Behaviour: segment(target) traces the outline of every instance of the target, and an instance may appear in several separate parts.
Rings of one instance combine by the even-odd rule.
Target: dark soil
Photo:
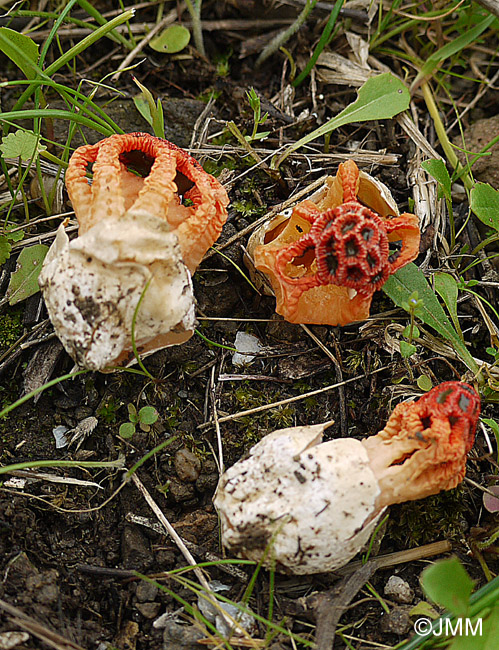
[[[338,389],[220,423],[226,467],[232,465],[261,437],[274,429],[335,419],[327,437],[364,437],[380,430],[396,402],[419,393],[415,378],[424,373],[436,383],[466,375],[462,362],[419,346],[410,364],[390,349],[386,327],[391,321],[407,325],[407,314],[393,305],[381,291],[374,296],[371,321],[342,328],[310,327],[338,361],[334,364],[300,326],[286,323],[274,313],[275,299],[258,294],[227,259],[211,254],[194,277],[200,333],[223,346],[233,347],[236,331],[252,332],[265,347],[265,353],[245,369],[232,366],[232,351],[211,345],[196,335],[184,345],[159,352],[143,361],[154,381],[140,375],[87,373],[49,388],[0,420],[0,459],[2,466],[38,460],[116,461],[115,468],[39,468],[34,475],[13,471],[0,483],[0,634],[15,630],[27,632],[16,648],[152,649],[199,648],[197,641],[207,635],[182,608],[182,602],[197,604],[197,595],[170,572],[186,566],[186,560],[171,537],[156,529],[158,521],[134,483],[124,473],[162,442],[170,442],[140,466],[137,476],[200,563],[223,557],[212,498],[218,480],[214,408],[220,418],[339,383]],[[296,90],[296,114],[308,107],[310,119],[288,129],[290,118],[270,100],[281,90],[284,56],[278,53],[255,71],[261,33],[257,28],[240,31],[224,27],[205,33],[208,60],[203,60],[190,45],[182,57],[162,55],[145,48],[143,61],[134,73],[165,106],[167,137],[180,146],[189,146],[192,127],[213,90],[217,95],[210,130],[222,132],[224,120],[234,120],[243,132],[251,132],[252,118],[244,92],[253,85],[270,115],[264,129],[272,132],[264,147],[278,148],[280,139],[296,140],[355,99],[354,88],[317,83],[318,111],[314,111],[309,82]],[[499,567],[494,551],[479,558],[473,554],[474,542],[489,535],[498,524],[493,515],[482,513],[482,494],[477,488],[465,483],[457,489],[425,500],[393,507],[375,553],[385,554],[446,540],[480,586],[485,582],[479,559],[494,573]],[[1,404],[5,407],[36,386],[72,371],[73,363],[53,335],[47,316],[39,294],[14,307],[1,307]],[[325,173],[335,173],[336,162],[310,164],[301,158],[284,163],[280,185],[256,167],[231,186],[230,180],[250,167],[242,152],[225,154],[206,145],[206,153],[195,154],[212,174],[229,168],[230,215],[219,242],[227,241],[292,194]],[[391,613],[386,615],[378,600],[359,581],[359,591],[340,622],[356,649],[393,646],[412,633],[411,606],[424,598],[418,580],[425,561],[414,561],[375,571],[369,581],[380,596],[393,572],[410,584],[415,594],[404,604],[386,596]],[[349,154],[357,141],[373,152],[384,149],[398,157],[395,165],[370,164],[365,170],[389,185],[402,211],[408,210],[407,162],[415,147],[397,125],[363,123],[334,131],[330,151]],[[320,604],[334,592],[343,574],[296,577],[275,575],[273,621],[313,642]],[[202,15],[211,21],[296,16],[298,3],[282,4],[237,1],[206,3]],[[60,81],[74,87],[82,76],[98,80],[116,68],[126,53],[107,39],[79,56],[75,80],[61,70]],[[124,95],[108,107],[125,131],[152,131],[135,110],[131,98],[138,92],[127,72],[114,85]],[[230,587],[223,595],[239,602],[255,567],[210,567],[209,577]],[[118,435],[119,426],[128,420],[128,405],[156,407],[160,419],[147,431],[138,430],[128,441]],[[469,301],[464,305],[473,355],[484,359],[489,334],[477,308]],[[483,436],[479,436],[468,463],[468,477],[481,484],[496,470]],[[313,19],[299,31],[290,47],[301,66],[321,32]],[[269,573],[261,570],[248,604],[264,618],[269,612]],[[62,425],[73,431],[85,418],[96,418],[96,426],[66,447],[56,448],[53,430]],[[242,270],[247,234],[223,251]],[[497,90],[484,93],[476,118],[489,118],[497,104]],[[288,636],[280,632],[266,644],[275,650],[293,647]],[[140,9],[135,21],[154,22],[155,9]],[[56,122],[55,141],[65,143],[68,124]],[[4,292],[16,260],[14,254],[1,277]],[[361,18],[348,18],[353,32],[367,33]],[[421,263],[434,238],[431,228],[423,238]],[[27,237],[50,231],[53,224],[27,228]],[[14,94],[11,88],[2,97],[4,109],[13,105]],[[403,76],[402,63],[388,58],[383,61]],[[3,59],[6,80],[16,78],[16,71]],[[9,349],[24,333],[30,345]],[[44,216],[43,210],[31,202],[30,217]],[[265,640],[266,627],[260,623],[253,637]],[[103,13],[118,3],[94,2]],[[103,105],[113,96],[102,89],[98,96]],[[215,142],[235,144],[225,132]],[[440,252],[435,251],[430,264],[438,269]],[[20,206],[14,216],[22,224],[25,210]],[[339,34],[336,45],[346,51],[346,40]],[[228,60],[228,76],[220,76],[223,61]],[[457,211],[458,229],[468,213]],[[137,573],[157,579],[155,584],[141,580]],[[485,415],[494,418],[493,407],[484,405]],[[154,624],[166,611],[171,616],[159,625]],[[66,196],[60,213],[71,209]],[[100,140],[100,134],[86,134],[90,141]],[[337,637],[335,648],[348,647]],[[439,146],[428,128],[431,145]],[[471,269],[468,280],[480,275]],[[425,111],[418,98],[415,109]]]

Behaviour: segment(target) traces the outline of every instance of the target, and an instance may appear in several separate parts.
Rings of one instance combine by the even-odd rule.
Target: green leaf
[[[2,138],[0,148],[5,158],[16,158],[20,157],[24,162],[34,157],[41,152],[46,150],[47,147],[41,144],[38,137],[34,132],[30,131],[18,130]]]
[[[404,358],[408,358],[413,355],[416,351],[416,346],[405,341],[401,340],[399,344],[400,346],[400,352],[402,357]]]
[[[413,88],[418,86],[424,78],[432,74],[435,69],[441,62],[459,52],[468,46],[475,43],[480,34],[494,22],[495,18],[494,14],[489,14],[486,18],[472,28],[466,31],[458,37],[452,40],[444,46],[435,52],[427,59],[412,85]]]
[[[4,235],[0,235],[0,265],[2,265],[9,259],[12,247],[8,240],[8,238]]]
[[[442,299],[448,310],[455,328],[461,339],[463,339],[463,335],[461,330],[457,312],[458,284],[453,276],[447,273],[437,272],[434,276],[435,289]]]
[[[499,192],[487,183],[476,183],[472,189],[470,195],[470,206],[475,215],[486,225],[496,230],[499,230]]]
[[[6,231],[6,235],[5,235],[9,241],[17,242],[21,241],[24,237],[25,236],[25,232],[23,230],[19,230],[11,231],[7,229]]]
[[[7,292],[9,299],[9,304],[13,305],[39,292],[38,277],[42,267],[42,264],[48,250],[48,246],[38,244],[23,249],[18,257],[16,269],[14,273],[12,273]]]
[[[143,95],[138,95],[133,97],[133,101],[135,106],[138,111],[147,122],[152,126],[152,119],[150,107],[148,102]]]
[[[406,326],[406,328],[402,331],[402,335],[407,338],[412,337],[412,339],[416,339],[420,337],[421,334],[419,329],[418,328],[414,323],[412,326],[412,335],[411,332],[411,326],[410,324]]]
[[[138,417],[141,424],[151,425],[157,421],[159,415],[155,408],[151,406],[143,406],[138,413]]]
[[[251,108],[254,112],[260,111],[260,104],[261,106],[260,100],[254,88],[255,87],[250,87],[250,91],[246,91],[246,95]]]
[[[245,136],[245,140],[249,142],[260,140],[266,138],[270,133],[270,131],[266,131],[264,132],[259,132],[257,133],[253,136]]]
[[[496,650],[497,646],[497,641],[499,637],[499,603],[496,602],[482,622],[482,632],[481,636],[477,635],[468,638],[468,646],[465,646],[462,642],[461,646],[462,650],[467,650],[472,647],[475,650]],[[460,639],[466,640],[466,637],[457,637]],[[473,642],[473,647],[469,642],[471,638]],[[452,647],[454,649],[454,643]]]
[[[156,108],[152,115],[153,120],[152,125],[153,127],[153,131],[156,136],[164,139],[165,137],[164,120],[163,107],[160,99],[157,99]]]
[[[412,617],[428,617],[436,620],[439,616],[438,612],[435,609],[431,604],[425,601],[420,601],[410,610],[409,615]]]
[[[127,409],[128,407],[128,410],[130,422],[135,423],[135,424],[139,422],[139,417],[137,413],[137,411],[135,407],[132,403],[129,403]]]
[[[27,79],[32,79],[36,77],[38,70],[37,62],[39,54],[38,46],[30,37],[5,27],[0,27],[0,48],[6,56],[8,56],[23,73]]]
[[[499,445],[499,425],[496,421],[496,420],[488,418],[482,418],[482,421],[489,426],[492,430],[495,436],[498,443]]]
[[[65,110],[53,109],[45,108],[42,115],[39,109],[20,110],[0,113],[0,122],[6,122],[24,119],[40,118],[42,116],[46,119],[50,118],[68,120],[74,123],[81,124],[106,136],[114,135],[115,131],[111,127],[107,127],[96,121],[86,117],[81,113]]]
[[[158,137],[165,138],[163,109],[162,104],[160,99],[155,103],[152,93],[133,76],[133,80],[142,92],[142,97],[146,100],[134,99],[134,102],[138,110],[153,128],[154,134]]]
[[[478,373],[478,366],[463,342],[454,329],[436,296],[430,287],[424,275],[414,263],[409,263],[389,278],[382,288],[386,295],[398,306],[402,306],[402,302],[406,304],[415,290],[424,303],[418,312],[418,317],[425,323],[434,329],[450,343],[462,360],[474,373]]]
[[[421,163],[421,167],[437,181],[441,187],[446,200],[451,201],[451,179],[444,162],[439,159],[434,159],[432,160],[428,160]]]
[[[131,438],[134,434],[136,430],[135,424],[131,422],[127,422],[122,424],[121,424],[119,428],[119,435],[123,438],[127,439]]]
[[[462,616],[466,615],[468,609],[469,599],[473,589],[474,583],[457,557],[453,557],[445,560],[438,561],[423,571],[421,578],[421,583],[423,590],[428,597],[436,603],[447,609],[458,616]]]
[[[385,73],[369,79],[359,88],[357,100],[345,108],[342,112],[308,135],[294,143],[276,159],[272,161],[272,167],[276,170],[289,154],[315,139],[330,133],[335,129],[350,123],[391,118],[409,107],[410,93],[404,84],[397,78],[390,73]]]
[[[420,375],[417,379],[416,383],[421,390],[427,392],[431,390],[433,386],[432,382],[429,376],[425,375]]]
[[[490,615],[484,618],[482,616],[478,617],[482,620],[481,627],[478,618],[473,619],[463,618],[455,620],[449,626],[448,630],[451,635],[454,630],[456,631],[455,636],[451,636],[450,645],[446,646],[446,650],[497,650],[497,635],[493,645],[489,645],[491,639],[489,635],[483,633],[483,629],[487,629],[484,623],[489,620]],[[472,629],[467,628],[470,624]]]
[[[190,40],[190,33],[188,29],[182,25],[174,24],[168,27],[159,35],[150,41],[149,45],[154,51],[171,54],[179,52],[187,46]]]

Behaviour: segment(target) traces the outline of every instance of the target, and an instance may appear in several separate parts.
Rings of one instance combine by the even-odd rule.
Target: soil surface
[[[139,487],[146,490],[199,563],[216,563],[206,568],[206,579],[225,584],[224,597],[239,603],[255,571],[254,565],[222,564],[218,517],[211,501],[218,481],[219,444],[228,468],[268,432],[285,427],[334,420],[326,438],[370,436],[382,428],[396,403],[422,394],[417,379],[424,375],[434,385],[449,379],[474,379],[462,362],[427,329],[409,362],[400,355],[398,343],[410,318],[381,292],[375,293],[369,321],[340,327],[292,325],[275,314],[275,299],[255,290],[245,275],[244,252],[253,223],[325,174],[335,174],[338,162],[352,155],[360,167],[389,186],[402,212],[412,210],[408,173],[417,148],[396,121],[352,124],[332,132],[327,155],[322,140],[316,141],[309,155],[293,155],[281,166],[279,181],[254,161],[224,128],[231,119],[245,135],[251,133],[254,121],[245,92],[253,86],[269,119],[259,128],[270,132],[265,141],[252,143],[262,157],[310,132],[355,99],[355,87],[323,81],[316,73],[297,89],[289,85],[291,63],[280,51],[256,69],[255,60],[274,32],[288,26],[304,3],[232,2],[204,5],[206,59],[192,45],[176,55],[161,54],[147,47],[137,56],[133,73],[163,104],[167,138],[182,147],[192,147],[193,155],[225,184],[230,196],[229,216],[219,241],[224,255],[209,252],[194,277],[199,333],[182,346],[168,348],[143,360],[153,380],[143,374],[87,372],[47,388],[0,419],[0,460],[2,466],[42,460],[83,462],[81,468],[49,466],[8,471],[0,485],[0,648],[27,648],[151,650],[216,646],[213,633],[195,619],[188,605],[198,608],[197,581],[177,543],[165,531]],[[372,551],[372,558],[424,546],[420,558],[360,574],[351,605],[341,588],[358,566],[334,573],[295,577],[260,571],[250,590],[249,607],[264,619],[270,616],[279,629],[269,632],[261,620],[251,631],[255,647],[290,648],[329,637],[323,608],[337,602],[344,608],[339,627],[349,641],[337,635],[334,648],[392,647],[412,634],[411,608],[425,598],[418,581],[421,571],[437,552],[456,553],[479,586],[486,582],[480,561],[495,575],[499,567],[494,549],[477,552],[475,542],[492,534],[498,517],[483,510],[481,490],[464,482],[459,488],[424,500],[392,507]],[[53,333],[40,293],[12,307],[2,301],[0,381],[2,408],[47,382],[75,370],[74,364]],[[99,89],[95,98],[124,131],[153,131],[132,102],[138,91],[128,71]],[[79,55],[73,77],[65,67],[56,78],[73,89],[83,79],[98,81],[117,69],[127,53],[117,42],[105,38]],[[474,357],[488,361],[489,331],[475,302],[468,296],[459,307],[464,334]],[[72,209],[65,191],[52,221],[35,223],[46,214],[25,182],[31,225],[25,225],[25,238],[44,236],[49,245],[64,214]],[[300,70],[320,36],[327,14],[318,8],[317,18],[307,21],[287,46]],[[445,267],[448,249],[438,243],[437,226],[430,222],[423,234],[419,263],[427,274]],[[485,438],[480,434],[469,458],[467,476],[482,486],[498,468]],[[335,51],[350,56],[346,30],[367,38],[367,11],[360,9],[345,15],[333,42]],[[245,367],[232,364],[236,333],[250,333],[260,341],[262,352]],[[119,426],[129,420],[129,407],[154,406],[160,418],[126,438],[119,435]],[[498,96],[493,86],[465,116],[463,125],[482,124],[496,112]],[[412,105],[430,145],[439,148],[420,94],[416,93]],[[155,23],[157,7],[142,4],[130,24]],[[58,120],[47,137],[62,146],[67,141],[68,123]],[[21,247],[14,248],[0,279],[3,296]],[[463,81],[450,90],[464,106],[475,94]],[[476,246],[477,227],[471,222],[461,234],[461,245]],[[77,131],[70,146],[102,139],[100,133]],[[3,111],[13,107],[20,91],[14,87],[3,89]],[[404,78],[403,62],[377,52],[381,61]],[[2,81],[19,78],[14,65],[2,58]],[[456,229],[461,229],[468,215],[467,206],[455,205]],[[66,31],[60,38],[64,51],[83,38]],[[9,218],[25,224],[25,208],[20,200]],[[384,589],[393,573],[407,584],[394,591]],[[465,280],[482,279],[482,267],[468,269]],[[95,2],[102,14],[116,9],[117,3]],[[479,287],[482,296],[493,302],[496,287]],[[11,28],[22,31],[30,18],[18,16]],[[483,402],[484,416],[494,417],[494,405]],[[61,106],[59,98],[46,91],[50,107]],[[32,32],[41,44],[44,39],[40,25]],[[125,472],[141,461],[133,479]],[[263,28],[255,18],[276,21]],[[48,62],[59,55],[54,44]],[[240,412],[274,405],[247,415]],[[388,614],[375,594],[386,600]],[[450,135],[460,137],[457,125]]]

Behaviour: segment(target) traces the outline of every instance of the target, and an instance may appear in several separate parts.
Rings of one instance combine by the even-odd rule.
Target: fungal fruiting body
[[[66,185],[79,225],[78,237],[70,242],[61,223],[56,239],[45,260],[40,277],[40,284],[51,320],[66,350],[83,367],[100,370],[124,364],[133,359],[132,320],[137,351],[143,354],[185,341],[192,335],[195,325],[195,306],[191,278],[204,254],[218,237],[227,216],[228,197],[223,187],[186,152],[165,140],[141,133],[112,136],[96,144],[80,147],[73,154],[66,173]],[[93,182],[89,184],[88,173],[93,173]]]
[[[236,463],[221,477],[214,501],[220,517],[223,543],[231,554],[259,562],[265,557],[264,566],[272,566],[273,561],[278,572],[303,574],[324,572],[347,563],[367,541],[376,523],[376,500],[380,493],[375,476],[370,467],[367,453],[358,440],[346,438],[321,443],[326,424],[278,430],[266,436],[250,450],[249,457]]]
[[[278,215],[253,235],[247,248],[256,268],[267,276],[276,297],[276,311],[289,321],[296,323],[342,325],[367,318],[373,294],[382,287],[387,278],[418,255],[420,235],[417,216],[406,213],[400,215],[391,195],[384,185],[358,169],[354,161],[349,160],[340,165],[336,177],[328,179],[324,189],[309,200],[303,201],[294,208],[290,216]]]
[[[381,491],[377,504],[379,508],[392,504],[421,498],[456,487],[465,477],[467,454],[473,446],[476,428],[480,412],[480,400],[475,390],[465,382],[449,381],[439,385],[414,402],[404,402],[397,405],[385,426],[377,435],[364,439],[362,443],[368,454],[370,465],[376,475]]]
[[[472,446],[480,409],[479,397],[472,387],[463,382],[444,382],[417,401],[398,404],[383,430],[376,435],[362,440],[346,438],[322,442],[323,432],[329,423],[281,430],[269,434],[251,449],[247,458],[239,461],[221,477],[214,502],[221,519],[223,544],[234,554],[272,566],[282,573],[308,574],[329,571],[344,565],[366,544],[385,508],[391,504],[422,498],[454,487],[464,478],[466,455]]]

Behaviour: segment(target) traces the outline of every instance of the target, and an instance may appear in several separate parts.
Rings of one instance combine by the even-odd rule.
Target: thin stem
[[[291,25],[285,30],[280,33],[274,38],[271,41],[262,51],[256,62],[256,67],[258,67],[268,58],[273,54],[292,36],[297,32],[307,19],[317,2],[317,0],[307,0],[304,8],[292,25]]]
[[[137,349],[135,336],[136,322],[139,310],[148,289],[153,278],[151,276],[146,283],[133,314],[131,328],[131,339],[132,349],[136,360],[143,373],[151,380],[156,381],[156,378],[148,371],[144,365],[140,356]]]
[[[0,114],[0,121],[5,122],[24,119],[36,118],[42,115],[45,118],[64,119],[81,124],[106,136],[110,136],[114,134],[114,130],[79,114],[57,109],[45,109],[43,112],[38,109],[14,111]]]
[[[92,4],[86,0],[77,0],[77,1],[81,8],[94,18],[97,23],[102,26],[106,25],[107,21]],[[134,48],[134,44],[129,41],[121,34],[114,29],[109,33],[114,39],[120,43],[126,48],[130,50]]]
[[[27,469],[46,467],[72,467],[95,468],[123,468],[123,459],[119,459],[114,461],[82,461],[60,460],[47,460],[29,461],[0,467],[0,474],[9,474],[15,471]]]
[[[54,88],[59,93],[79,112],[84,112],[104,126],[108,125],[113,129],[115,133],[124,133],[124,131],[108,116],[104,110],[83,93],[49,79],[34,79],[32,80],[20,80],[4,82],[0,83],[0,89],[8,87],[20,85],[35,86],[46,86]],[[76,99],[82,100],[82,104],[78,103]]]
[[[135,9],[130,9],[107,23],[107,24],[100,27],[69,50],[50,65],[40,76],[49,77],[72,59],[106,35],[119,25],[133,17],[135,13]],[[18,112],[35,91],[35,87],[28,86],[16,103],[11,112]],[[38,67],[33,62],[32,67],[36,70]],[[104,135],[112,135],[110,133]]]
[[[438,139],[447,158],[452,167],[459,173],[463,172],[463,168],[458,159],[446,133],[445,128],[442,121],[431,90],[427,82],[422,82],[421,87],[426,105],[433,120]],[[474,184],[472,180],[467,174],[463,176],[463,182],[466,188],[470,191]]]
[[[453,211],[452,202],[449,198],[446,197],[445,202],[446,202],[447,210],[449,218],[450,232],[450,250],[453,251],[456,243],[456,235],[454,215]]]
[[[67,379],[71,379],[79,375],[89,372],[89,370],[81,370],[67,374],[52,380],[28,393],[0,411],[0,418],[2,418],[10,412],[30,399],[47,389]]]
[[[206,56],[202,31],[201,10],[202,0],[185,0],[186,5],[192,20],[192,26],[195,45],[199,53],[204,57]]]

